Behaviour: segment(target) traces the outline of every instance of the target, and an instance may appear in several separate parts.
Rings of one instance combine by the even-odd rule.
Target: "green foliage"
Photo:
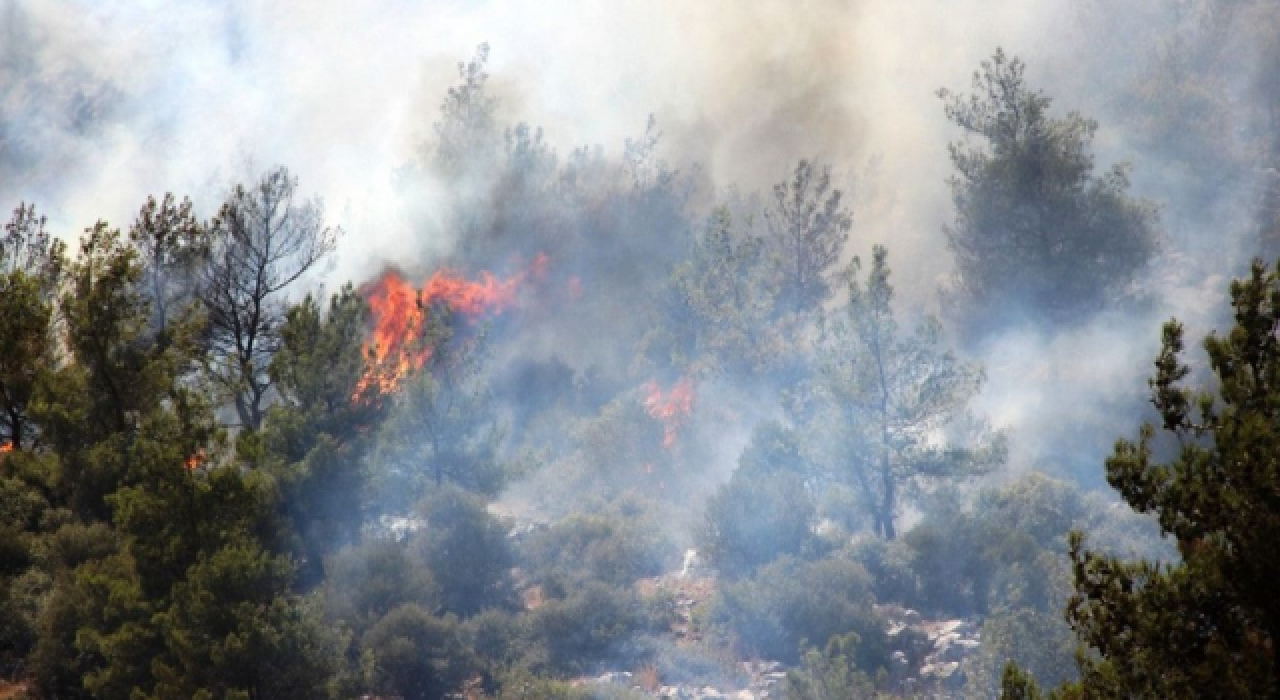
[[[371,366],[364,353],[362,338],[368,315],[363,301],[349,285],[332,297],[326,314],[310,295],[286,312],[283,327],[279,330],[280,348],[273,357],[269,373],[281,401],[270,408],[264,430],[270,469],[280,491],[280,505],[297,541],[296,550],[305,585],[314,585],[321,579],[324,556],[355,540],[365,519],[371,479],[364,459],[372,447],[370,433],[382,422],[385,400],[377,383],[365,380]]]
[[[431,612],[439,607],[439,588],[426,565],[409,546],[407,542],[387,539],[369,539],[359,545],[343,548],[326,562],[325,597],[329,616],[361,634],[397,607],[411,603]]]
[[[65,261],[62,244],[53,241],[44,229],[44,219],[36,217],[34,207],[19,206],[4,228],[4,236],[0,238],[0,444],[21,450],[35,440],[30,412],[31,404],[43,382],[47,380],[57,361],[57,347],[52,325],[56,303],[54,296]]]
[[[543,586],[561,590],[582,585],[588,581],[598,581],[614,586],[627,586],[642,578],[661,574],[671,545],[660,532],[638,519],[615,514],[576,514],[530,535],[521,548],[521,561],[533,581]]]
[[[788,311],[805,312],[818,310],[831,296],[840,278],[837,264],[852,225],[852,215],[843,203],[843,193],[838,189],[832,189],[830,168],[818,169],[808,161],[803,160],[798,163],[791,180],[775,185],[772,205],[766,211],[769,236],[765,239],[770,267],[777,285],[780,306]]]
[[[882,696],[876,692],[876,685],[870,676],[859,669],[854,661],[860,641],[856,633],[832,637],[821,651],[812,648],[804,652],[801,669],[789,672],[782,689],[782,699],[787,700],[873,700]]]
[[[966,97],[941,90],[948,118],[981,144],[955,143],[950,148],[955,175],[951,181],[956,219],[945,229],[957,269],[952,291],[958,305],[974,323],[989,323],[993,317],[1018,309],[1061,322],[1098,310],[1122,296],[1159,247],[1153,206],[1128,196],[1129,181],[1126,169],[1118,166],[1100,176],[1094,175],[1094,161],[1089,149],[1098,124],[1073,112],[1061,119],[1049,116],[1051,99],[1025,85],[1025,64],[999,50],[974,73],[972,94]]]
[[[148,197],[129,233],[130,244],[137,250],[142,270],[140,289],[148,299],[152,314],[150,324],[157,346],[165,349],[173,340],[174,335],[190,331],[181,327],[192,323],[190,311],[195,302],[200,269],[207,261],[210,251],[209,231],[195,218],[192,202],[185,198],[179,203],[172,194],[167,194],[160,200]]]
[[[673,270],[660,310],[661,316],[644,340],[646,354],[658,367],[674,366],[687,376],[703,378],[725,374],[736,377],[757,376],[775,367],[788,347],[774,318],[776,287],[762,238],[736,230],[731,211],[726,207],[715,211],[694,243],[688,257]]]
[[[596,415],[581,420],[571,426],[571,450],[534,476],[534,500],[546,512],[561,516],[584,509],[579,505],[585,494],[601,502],[608,503],[638,496],[656,498],[662,487],[676,493],[681,479],[692,475],[678,471],[674,450],[663,450],[663,425],[645,412],[643,391],[634,390],[624,392],[603,406]]]
[[[802,476],[803,463],[794,433],[776,424],[767,424],[756,431],[729,482],[721,486],[707,503],[705,522],[699,537],[699,550],[722,575],[733,578],[749,575],[760,567],[784,555],[797,557],[815,552],[818,544],[812,529],[815,518],[815,507]]]
[[[984,619],[981,631],[982,644],[974,656],[965,660],[961,667],[966,679],[964,696],[976,700],[998,697],[1002,683],[1007,683],[1005,673],[1010,664],[1047,687],[1054,687],[1078,677],[1075,661],[1076,641],[1065,619],[1058,610],[1048,612],[1027,608],[998,612]]]
[[[653,612],[643,599],[630,590],[611,587],[599,582],[590,582],[571,591],[565,598],[548,600],[530,614],[531,639],[534,643],[535,666],[559,672],[583,672],[593,663],[606,660],[639,661],[629,647],[639,634],[657,627]]]
[[[362,646],[372,652],[375,659],[373,689],[380,695],[401,697],[407,700],[432,700],[460,691],[464,682],[478,673],[478,662],[469,652],[463,641],[456,618],[450,617],[438,618],[415,604],[406,604],[391,611],[364,635]]]
[[[760,569],[754,578],[734,583],[721,583],[712,619],[728,631],[739,652],[743,655],[794,663],[799,661],[802,643],[825,645],[833,637],[854,632],[861,641],[852,659],[859,669],[874,670],[888,664],[888,647],[882,623],[872,609],[871,580],[866,571],[853,562],[836,558],[804,563],[784,557]]]
[[[982,385],[983,371],[957,357],[945,346],[940,324],[929,318],[911,335],[900,334],[893,309],[886,249],[877,245],[865,285],[858,280],[858,260],[849,268],[849,300],[825,323],[825,331],[816,346],[816,377],[795,399],[799,416],[806,424],[806,440],[826,478],[855,490],[877,533],[891,540],[896,534],[895,520],[903,503],[932,484],[945,483],[987,471],[1004,461],[1005,441],[966,414],[967,406]],[[946,430],[956,437],[944,443],[937,440]]]
[[[470,615],[489,607],[504,607],[511,604],[513,592],[509,573],[514,561],[506,536],[508,528],[502,521],[489,513],[483,499],[458,488],[447,488],[428,497],[419,507],[426,526],[411,539],[410,546],[419,553],[440,589],[440,600],[445,610],[460,615]]]
[[[936,503],[926,520],[903,537],[915,583],[914,591],[910,588],[906,602],[926,611],[955,616],[989,613],[1000,607],[1027,608],[1038,611],[1058,610],[1065,597],[1067,572],[1066,535],[1083,514],[1078,510],[1079,494],[1067,484],[1034,474],[1006,486],[981,491],[970,510],[955,510]]]
[[[1174,563],[1129,562],[1085,549],[1081,535],[1071,539],[1076,591],[1068,607],[1068,617],[1082,640],[1097,653],[1081,658],[1082,676],[1078,689],[1083,695],[1178,698],[1207,697],[1273,697],[1278,691],[1276,644],[1280,636],[1280,605],[1273,592],[1280,569],[1274,546],[1280,533],[1280,472],[1273,456],[1280,444],[1276,407],[1280,389],[1280,353],[1273,332],[1280,320],[1280,275],[1258,261],[1248,277],[1230,286],[1235,325],[1224,335],[1209,334],[1204,343],[1215,382],[1213,390],[1195,391],[1184,386],[1192,370],[1182,362],[1183,330],[1176,321],[1167,324],[1151,387],[1164,431],[1178,443],[1164,462],[1154,426],[1145,426],[1137,442],[1121,440],[1107,463],[1108,480],[1136,510],[1157,514],[1162,530],[1175,538],[1182,561]]]
[[[1001,681],[1001,692],[999,696],[1002,700],[1039,700],[1043,697],[1032,675],[1022,671],[1014,663],[1009,663],[1004,669]]]
[[[172,606],[159,616],[159,625],[165,640],[165,654],[151,663],[157,682],[150,697],[164,700],[188,697],[232,697],[327,698],[329,683],[338,670],[342,640],[327,629],[316,601],[286,595],[292,568],[286,559],[272,555],[251,544],[229,546],[214,553],[189,571],[186,581],[174,588]]]

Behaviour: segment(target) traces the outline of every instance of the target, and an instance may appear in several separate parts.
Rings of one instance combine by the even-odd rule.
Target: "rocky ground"
[[[960,619],[926,619],[914,610],[891,605],[876,607],[888,622],[888,633],[902,651],[894,653],[890,679],[895,691],[905,696],[941,700],[958,697],[965,682],[961,664],[981,647],[980,621]],[[777,697],[789,669],[778,661],[755,660],[740,662],[737,678],[713,684],[667,684],[653,674],[652,669],[617,669],[578,679],[579,684],[622,687],[649,697],[667,700],[766,700]],[[697,622],[698,610],[704,610],[714,596],[716,582],[712,573],[686,567],[686,571],[640,582],[641,591],[647,593],[661,592],[669,596],[675,607],[672,635],[677,646],[696,646],[702,641]]]

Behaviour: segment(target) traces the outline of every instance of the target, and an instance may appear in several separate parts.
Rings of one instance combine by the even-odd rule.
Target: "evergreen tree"
[[[295,539],[294,549],[304,588],[317,584],[323,576],[324,557],[357,539],[367,511],[370,484],[366,458],[387,405],[378,382],[370,381],[371,363],[362,345],[368,316],[366,304],[349,285],[333,296],[325,313],[310,294],[285,312],[278,348],[268,372],[281,400],[269,410],[262,443],[267,452],[262,457],[281,493],[278,501]]]
[[[787,346],[775,321],[775,285],[771,280],[763,239],[749,234],[739,234],[729,209],[721,208],[712,214],[704,230],[694,243],[688,259],[677,265],[670,278],[658,322],[644,339],[649,358],[662,366],[672,365],[687,377],[712,377],[722,373],[737,377],[759,375],[776,365]]]
[[[53,325],[56,308],[56,297],[65,264],[64,247],[46,232],[44,218],[36,215],[34,206],[21,205],[15,210],[0,239],[0,446],[7,450],[26,448],[36,440],[30,406],[42,382],[48,379],[59,359]]]
[[[1097,177],[1090,148],[1098,124],[1073,112],[1062,118],[1049,116],[1050,98],[1026,85],[1024,63],[999,51],[974,74],[972,94],[966,97],[941,90],[947,117],[980,143],[975,147],[966,142],[951,144],[950,153],[956,175],[951,179],[956,219],[945,229],[957,268],[952,293],[960,295],[956,302],[976,322],[991,315],[1020,310],[1058,323],[1100,309],[1119,298],[1158,248],[1154,208],[1149,204],[1129,197],[1127,171],[1120,165]]]
[[[427,356],[425,368],[408,376],[378,436],[377,463],[380,496],[388,507],[402,512],[425,495],[450,483],[485,495],[498,492],[505,475],[497,454],[501,431],[494,415],[492,398],[484,368],[487,357],[484,332],[466,338],[453,325],[463,321],[442,305],[418,310],[424,317],[416,348]]]
[[[774,187],[774,201],[765,213],[769,234],[766,240],[772,268],[776,276],[781,309],[800,312],[817,310],[830,298],[838,284],[840,272],[837,265],[852,226],[852,215],[843,202],[843,192],[832,188],[830,168],[818,168],[803,159],[798,164],[791,179]]]
[[[812,459],[823,468],[827,477],[854,489],[871,519],[874,531],[891,540],[896,534],[895,521],[902,503],[932,481],[961,478],[985,471],[1001,463],[1005,454],[1002,436],[991,433],[965,415],[968,403],[980,388],[983,377],[981,370],[960,360],[945,346],[939,322],[927,318],[912,335],[901,334],[895,319],[886,250],[878,245],[874,250],[872,266],[865,284],[858,281],[858,260],[849,269],[849,300],[825,323],[825,330],[816,347],[816,377],[796,402],[810,432],[808,443],[819,453]],[[940,444],[935,438],[948,429],[962,439]]]
[[[1176,541],[1181,558],[1177,563],[1129,562],[1085,549],[1083,537],[1076,534],[1071,543],[1076,588],[1067,613],[1082,642],[1096,652],[1081,656],[1082,679],[1066,691],[1082,697],[1191,698],[1271,698],[1280,693],[1280,604],[1274,592],[1280,569],[1275,543],[1280,539],[1280,350],[1275,333],[1280,324],[1280,272],[1255,261],[1250,276],[1231,285],[1234,326],[1226,335],[1209,334],[1204,343],[1214,380],[1211,390],[1192,390],[1185,384],[1192,371],[1183,361],[1183,326],[1174,320],[1166,325],[1151,388],[1167,442],[1158,441],[1155,426],[1145,426],[1136,442],[1121,440],[1107,463],[1108,480],[1137,511],[1156,514],[1163,532]]]

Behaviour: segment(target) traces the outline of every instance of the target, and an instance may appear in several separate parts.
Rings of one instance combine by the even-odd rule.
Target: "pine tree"
[[[1195,698],[1271,698],[1280,693],[1280,604],[1274,586],[1280,575],[1280,423],[1280,272],[1255,261],[1250,276],[1231,285],[1234,326],[1226,335],[1209,334],[1204,343],[1214,380],[1205,391],[1186,387],[1193,370],[1183,361],[1183,327],[1176,320],[1166,324],[1151,388],[1163,432],[1148,424],[1136,441],[1121,440],[1107,463],[1108,480],[1135,510],[1156,515],[1164,533],[1176,541],[1181,558],[1174,563],[1130,562],[1086,549],[1079,533],[1070,541],[1076,589],[1067,611],[1069,620],[1090,652],[1081,656],[1082,679],[1061,691],[1068,697]]]
[[[824,452],[814,458],[835,481],[853,489],[871,517],[874,531],[891,540],[896,534],[895,521],[902,503],[930,481],[967,476],[985,471],[1004,460],[1003,438],[970,421],[964,443],[938,444],[932,440],[939,430],[965,427],[967,404],[980,388],[983,377],[981,369],[964,362],[945,346],[939,322],[927,318],[912,334],[901,333],[894,313],[886,249],[877,245],[866,283],[857,280],[858,260],[849,268],[849,301],[829,318],[816,348],[816,377],[800,406],[809,416],[810,429],[817,431],[809,442]]]
[[[953,288],[958,306],[978,321],[992,318],[993,312],[1023,311],[1059,323],[1099,309],[1119,298],[1157,249],[1155,212],[1149,203],[1130,198],[1127,171],[1118,165],[1100,176],[1094,175],[1094,159],[1089,149],[1098,124],[1073,112],[1059,119],[1050,115],[1051,99],[1025,84],[1025,64],[998,51],[973,76],[973,94],[966,97],[941,90],[947,117],[980,143],[974,147],[965,142],[952,144],[949,153],[956,172],[951,180],[956,220],[945,229],[957,268]]]

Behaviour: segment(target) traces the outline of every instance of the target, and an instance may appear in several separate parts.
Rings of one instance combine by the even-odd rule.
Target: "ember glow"
[[[544,279],[549,263],[549,256],[539,252],[528,267],[505,279],[500,279],[487,271],[482,271],[476,280],[470,280],[453,269],[443,268],[435,272],[419,291],[394,270],[387,270],[365,293],[372,313],[373,325],[372,337],[366,344],[366,351],[373,359],[376,372],[365,380],[376,383],[386,393],[393,392],[406,375],[423,367],[431,354],[431,347],[419,344],[424,310],[440,305],[472,319],[498,315],[518,306],[521,294],[529,282]]]
[[[14,447],[13,442],[5,442],[0,444],[0,454],[8,453],[13,451]]]
[[[184,463],[184,468],[188,471],[194,471],[203,466],[206,460],[206,454],[204,450],[200,449],[194,454],[187,458]]]
[[[645,384],[646,397],[644,403],[647,413],[664,426],[663,448],[668,450],[675,446],[679,433],[692,411],[695,396],[692,380],[685,378],[675,383],[666,393],[655,380]]]

